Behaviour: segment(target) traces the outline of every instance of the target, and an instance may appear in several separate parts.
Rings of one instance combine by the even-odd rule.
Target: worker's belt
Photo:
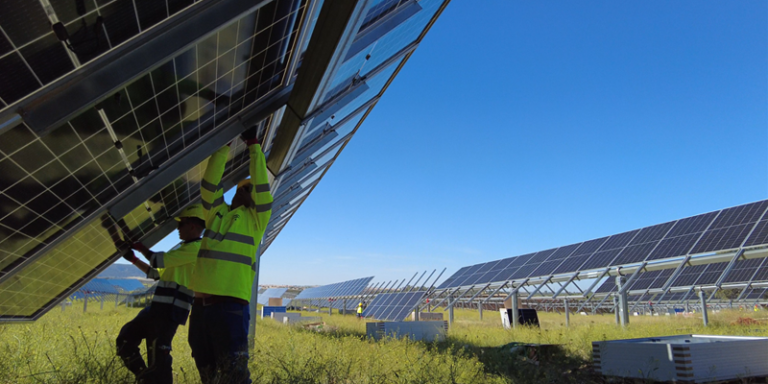
[[[196,297],[194,300],[194,305],[208,306],[221,303],[235,303],[248,306],[249,302],[245,300],[233,297],[227,296],[212,295],[207,297]]]

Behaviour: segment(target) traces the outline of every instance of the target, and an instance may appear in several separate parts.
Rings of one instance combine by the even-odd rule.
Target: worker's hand
[[[146,253],[151,252],[150,249],[140,242],[136,242],[131,245],[131,248],[138,251],[142,253]]]
[[[123,258],[132,263],[133,263],[139,259],[137,258],[132,250],[129,250],[123,254]]]
[[[249,146],[255,144],[261,144],[261,138],[258,137],[259,129],[258,125],[248,129],[241,134],[242,140]]]

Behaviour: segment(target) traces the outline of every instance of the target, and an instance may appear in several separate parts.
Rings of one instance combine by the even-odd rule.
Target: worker
[[[135,318],[123,326],[117,338],[117,353],[130,371],[136,375],[137,381],[145,383],[173,383],[171,348],[172,340],[179,325],[185,325],[195,295],[188,287],[201,244],[201,235],[205,227],[203,209],[200,204],[193,204],[183,210],[176,218],[179,237],[182,242],[167,252],[153,252],[141,243],[132,243],[131,248],[139,251],[149,260],[150,264],[140,261],[130,249],[123,257],[134,264],[149,277],[158,281],[151,304],[140,312]],[[142,340],[146,340],[148,364],[142,359],[139,348]]]
[[[362,318],[363,316],[363,303],[361,302],[360,301],[357,310],[357,316],[358,318]]]
[[[229,150],[226,146],[218,150],[209,158],[201,186],[201,194],[206,224],[206,228],[192,281],[195,298],[190,318],[189,342],[196,365],[204,384],[216,382],[239,383],[250,383],[250,373],[248,369],[248,347],[249,305],[257,262],[257,249],[270,218],[273,199],[270,190],[266,165],[256,128],[251,128],[241,136],[247,145],[250,157],[250,180],[239,182],[230,207],[224,202],[221,184]]]

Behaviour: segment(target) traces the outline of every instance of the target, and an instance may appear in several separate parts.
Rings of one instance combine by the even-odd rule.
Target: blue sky
[[[740,204],[768,198],[768,1],[535,1],[452,1],[451,3],[332,168],[262,258],[260,284],[323,284],[374,275],[377,281],[409,277],[418,271],[448,268],[442,279],[463,266],[555,247]],[[175,233],[155,249],[164,249],[177,241]]]

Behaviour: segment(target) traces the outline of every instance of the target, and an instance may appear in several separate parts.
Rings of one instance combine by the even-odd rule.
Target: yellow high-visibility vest
[[[251,184],[250,191],[254,206],[249,208],[245,206],[232,210],[225,204],[223,196],[224,192],[220,184],[229,151],[228,147],[221,148],[210,157],[201,186],[201,195],[206,224],[206,229],[191,281],[191,288],[196,292],[237,298],[249,301],[257,263],[257,250],[271,215],[273,198],[270,191],[265,158],[259,144],[249,145]]]
[[[188,288],[192,277],[202,240],[198,239],[187,242],[182,242],[167,252],[154,252],[149,259],[151,267],[147,274],[148,277],[159,281],[156,287],[152,302],[152,310],[159,310],[166,306],[176,321],[181,324],[185,323],[194,299],[194,292]]]

